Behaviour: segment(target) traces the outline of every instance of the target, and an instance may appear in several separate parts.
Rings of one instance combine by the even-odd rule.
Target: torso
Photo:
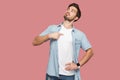
[[[62,24],[62,26],[59,32],[63,34],[63,36],[62,34],[58,40],[58,54],[59,68],[59,74],[66,75],[74,75],[74,71],[69,71],[65,70],[65,66],[66,68],[65,64],[69,63],[73,61],[73,53],[72,38],[72,32],[71,34],[72,28],[70,29],[66,29]]]

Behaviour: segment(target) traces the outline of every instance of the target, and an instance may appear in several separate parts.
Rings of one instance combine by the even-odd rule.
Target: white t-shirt
[[[64,34],[60,36],[58,40],[58,54],[59,68],[59,74],[66,75],[74,75],[74,71],[69,71],[65,70],[66,66],[65,64],[69,63],[73,61],[73,53],[72,38],[72,28],[70,29],[65,28],[62,24],[60,31],[58,32]]]

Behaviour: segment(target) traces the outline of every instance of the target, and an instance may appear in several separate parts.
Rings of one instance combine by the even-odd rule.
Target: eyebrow
[[[72,10],[76,11],[76,10],[72,8]],[[67,10],[71,8],[69,7],[68,7]]]

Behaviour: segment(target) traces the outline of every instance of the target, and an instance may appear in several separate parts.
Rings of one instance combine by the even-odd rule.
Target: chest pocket
[[[77,39],[75,39],[75,44],[76,48],[80,48],[81,46],[81,40]]]

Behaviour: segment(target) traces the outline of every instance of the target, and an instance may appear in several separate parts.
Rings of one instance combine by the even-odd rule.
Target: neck
[[[73,21],[70,22],[65,20],[63,23],[63,26],[68,29],[72,28],[73,26]]]

